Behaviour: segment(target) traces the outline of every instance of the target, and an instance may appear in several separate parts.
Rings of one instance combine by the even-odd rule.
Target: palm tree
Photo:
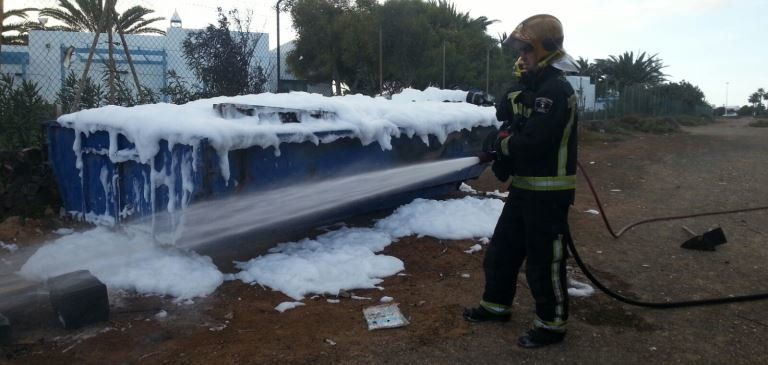
[[[758,109],[758,106],[761,102],[761,96],[759,92],[754,92],[756,93],[751,94],[748,99],[748,102],[752,104],[753,108]]]
[[[27,13],[30,11],[36,11],[39,9],[33,8],[25,8],[6,11],[3,16],[2,33],[0,40],[4,45],[23,45],[28,44],[28,34],[31,29],[38,29],[42,26],[36,22],[27,20],[29,17]],[[15,20],[12,22],[6,23],[5,21],[11,18],[20,18],[20,20]]]
[[[666,67],[656,54],[648,56],[645,52],[640,53],[636,58],[633,52],[626,52],[617,57],[612,55],[607,59],[600,59],[596,60],[595,64],[605,76],[605,80],[609,85],[613,85],[617,90],[621,90],[627,86],[637,85],[652,86],[662,83],[667,75],[662,72],[662,69]]]
[[[65,24],[59,29],[69,31],[74,31],[97,32],[102,18],[104,4],[103,0],[74,0],[74,3],[69,0],[59,0],[59,8],[45,8],[39,11],[41,16],[47,16],[60,21]],[[112,21],[111,17],[109,18],[108,29],[113,32],[117,32],[121,31],[125,34],[138,34],[142,33],[165,34],[163,30],[148,26],[154,22],[166,19],[161,17],[147,19],[143,18],[155,11],[138,5],[130,8],[121,13],[113,12],[113,16],[117,16],[117,21]]]
[[[116,95],[115,82],[115,75],[118,70],[114,58],[114,50],[113,33],[119,34],[122,46],[136,86],[136,90],[140,92],[141,88],[126,42],[124,34],[152,33],[157,34],[166,34],[161,30],[149,26],[154,22],[165,19],[161,17],[147,19],[143,18],[155,11],[137,5],[125,10],[121,15],[115,11],[116,0],[107,0],[105,5],[104,0],[59,0],[59,8],[45,8],[40,11],[40,16],[47,16],[60,21],[65,24],[60,29],[70,31],[83,31],[95,33],[89,56],[80,81],[80,86],[76,91],[74,107],[78,108],[80,94],[92,60],[94,52],[100,33],[104,32],[107,34],[109,51],[108,60],[106,66],[108,74],[109,94],[109,104],[114,104]]]

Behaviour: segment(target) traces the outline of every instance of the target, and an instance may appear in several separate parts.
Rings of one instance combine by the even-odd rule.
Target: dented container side
[[[385,150],[377,143],[363,145],[358,138],[342,137],[330,143],[281,143],[279,155],[273,147],[263,148],[258,146],[228,151],[229,180],[224,179],[218,153],[204,139],[195,147],[183,144],[169,145],[167,141],[161,139],[158,153],[149,164],[139,162],[132,143],[119,134],[111,136],[104,130],[77,137],[74,130],[52,122],[48,129],[49,155],[66,210],[88,220],[107,224],[151,216],[153,212],[175,212],[194,202],[246,192],[264,190],[296,183],[310,182],[392,168],[416,163],[471,156],[479,152],[485,135],[494,127],[482,127],[450,133],[442,144],[432,135],[427,144],[419,137],[402,135],[391,140],[392,148]],[[379,199],[355,208],[357,213],[399,204],[413,198],[431,196],[456,189],[461,181],[477,177],[483,171],[483,166],[476,166],[399,194],[397,199]],[[110,148],[110,143],[116,143],[117,147]],[[336,131],[341,136],[345,131]]]

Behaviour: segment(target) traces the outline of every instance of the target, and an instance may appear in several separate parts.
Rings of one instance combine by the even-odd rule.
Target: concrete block
[[[48,279],[48,286],[50,293],[50,300],[53,308],[64,328],[73,329],[96,322],[109,320],[109,304],[106,286],[101,281],[86,270],[80,270]]]

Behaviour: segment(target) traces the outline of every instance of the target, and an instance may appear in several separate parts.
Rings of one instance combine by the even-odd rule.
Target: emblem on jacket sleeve
[[[535,111],[541,113],[545,114],[550,112],[551,109],[553,104],[553,100],[544,97],[540,97],[535,99],[535,108],[534,106]]]

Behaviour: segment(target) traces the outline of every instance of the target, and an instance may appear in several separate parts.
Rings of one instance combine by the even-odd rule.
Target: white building
[[[29,44],[25,46],[3,46],[0,56],[0,72],[13,74],[24,79],[37,83],[43,97],[49,101],[53,101],[67,75],[72,71],[79,79],[84,69],[94,37],[93,33],[34,30],[29,33]],[[166,35],[125,35],[128,50],[142,86],[158,91],[168,83],[168,71],[173,70],[192,86],[199,83],[184,59],[182,44],[189,33],[200,31],[199,29],[185,29],[180,27],[182,21],[175,12]],[[268,82],[268,90],[274,90],[274,59],[269,49],[268,33],[250,33],[257,40],[254,54],[253,65],[261,65],[272,80]],[[88,75],[95,81],[100,81],[105,74],[109,51],[108,42],[106,34],[101,34]],[[134,87],[125,53],[119,36],[115,33],[113,41],[113,56],[119,72],[130,88]]]
[[[567,81],[570,83],[574,90],[578,99],[578,103],[580,111],[593,111],[600,110],[603,108],[600,103],[596,103],[595,89],[595,85],[591,83],[589,76],[566,76]]]

